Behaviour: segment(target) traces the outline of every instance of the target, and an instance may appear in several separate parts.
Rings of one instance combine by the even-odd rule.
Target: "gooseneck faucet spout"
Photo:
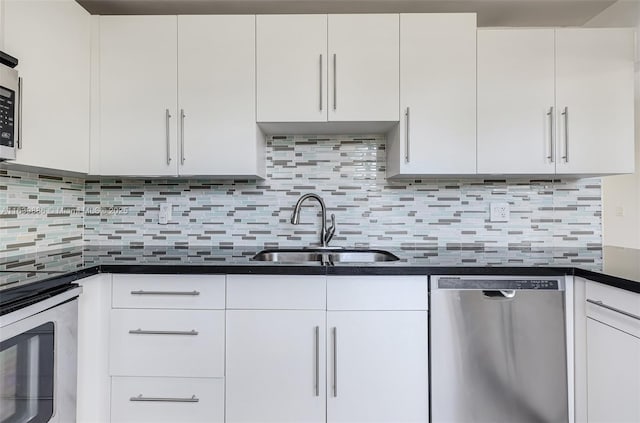
[[[295,205],[291,219],[291,223],[295,225],[299,224],[300,213],[303,202],[309,199],[313,199],[317,200],[321,207],[322,219],[321,223],[320,242],[322,248],[327,248],[329,243],[335,234],[335,215],[331,214],[331,225],[328,229],[326,226],[326,206],[322,198],[316,194],[312,193],[307,193],[300,197]]]

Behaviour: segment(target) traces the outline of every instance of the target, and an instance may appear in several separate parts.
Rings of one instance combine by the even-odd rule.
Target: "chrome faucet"
[[[306,199],[314,199],[318,201],[321,207],[322,217],[322,223],[320,237],[321,248],[329,248],[328,245],[335,233],[336,224],[335,221],[335,215],[331,213],[331,224],[329,228],[326,227],[326,207],[322,198],[316,194],[312,193],[307,193],[300,197],[295,205],[291,219],[291,223],[295,225],[299,224],[300,212],[302,204]]]

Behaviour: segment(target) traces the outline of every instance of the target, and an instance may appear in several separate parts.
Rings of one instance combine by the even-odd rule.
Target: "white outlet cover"
[[[509,203],[505,202],[496,202],[490,204],[490,222],[508,222],[510,218],[510,207]]]
[[[169,203],[161,203],[160,206],[159,216],[158,223],[162,225],[166,225],[171,220],[172,216],[172,205]]]

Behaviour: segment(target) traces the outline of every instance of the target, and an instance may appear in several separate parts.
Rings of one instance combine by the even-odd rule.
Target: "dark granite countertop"
[[[85,246],[28,254],[0,257],[0,304],[4,304],[16,295],[25,295],[30,291],[73,281],[97,273],[181,273],[202,274],[213,273],[292,274],[367,274],[491,274],[538,275],[573,274],[632,291],[640,293],[640,250],[612,247],[568,248],[551,248],[519,247],[490,249],[469,247],[445,248],[408,246],[393,249],[385,248],[399,257],[401,261],[370,264],[347,263],[326,266],[321,264],[279,264],[251,261],[251,257],[263,248],[257,247],[213,247],[147,246],[143,247],[115,246]]]

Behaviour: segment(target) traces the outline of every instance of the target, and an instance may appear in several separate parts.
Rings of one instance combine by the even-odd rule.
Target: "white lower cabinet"
[[[227,281],[227,307],[237,308],[227,311],[226,334],[226,421],[235,423],[246,422],[388,422],[428,422],[428,343],[427,276],[330,276],[326,278],[314,276],[229,276]]]
[[[426,276],[334,276],[327,279],[327,353],[328,357],[327,382],[327,421],[333,423],[374,422],[402,423],[415,422],[429,422],[428,353],[428,289]]]
[[[83,335],[98,333],[101,340],[88,348],[81,346],[80,363],[96,363],[99,370],[81,373],[82,386],[99,384],[103,399],[98,391],[79,396],[79,423],[113,422],[150,423],[166,422],[291,423],[410,423],[425,423],[429,421],[428,326],[428,278],[424,276],[224,275],[105,275],[103,289],[90,285],[86,292],[99,296],[101,301],[85,302],[84,315],[95,330],[83,325]],[[90,408],[100,405],[98,399],[105,402],[99,413],[88,412]],[[99,355],[106,345],[108,354]]]
[[[640,294],[592,282],[586,281],[586,318],[587,415],[588,423],[631,423],[640,422]]]
[[[294,422],[325,422],[326,405],[325,400],[325,312],[314,310],[229,310],[227,314],[227,372],[226,421],[230,423],[249,422],[273,423]]]
[[[327,316],[328,357],[327,392],[327,421],[339,423],[368,422],[427,422],[429,414],[428,399],[428,319],[426,311],[328,311]]]
[[[605,324],[591,318],[587,318],[587,364],[588,386],[588,422],[627,423],[640,422],[640,339],[616,328]]]
[[[224,379],[190,378],[125,377],[113,377],[112,382],[112,394],[111,421],[115,423],[168,423],[187,422],[191,423],[202,422],[211,423],[224,422]]]
[[[224,422],[225,358],[225,307],[226,295],[224,275],[139,275],[119,274],[112,277],[109,326],[109,375],[111,379],[110,422],[152,423],[165,422],[170,423]]]

